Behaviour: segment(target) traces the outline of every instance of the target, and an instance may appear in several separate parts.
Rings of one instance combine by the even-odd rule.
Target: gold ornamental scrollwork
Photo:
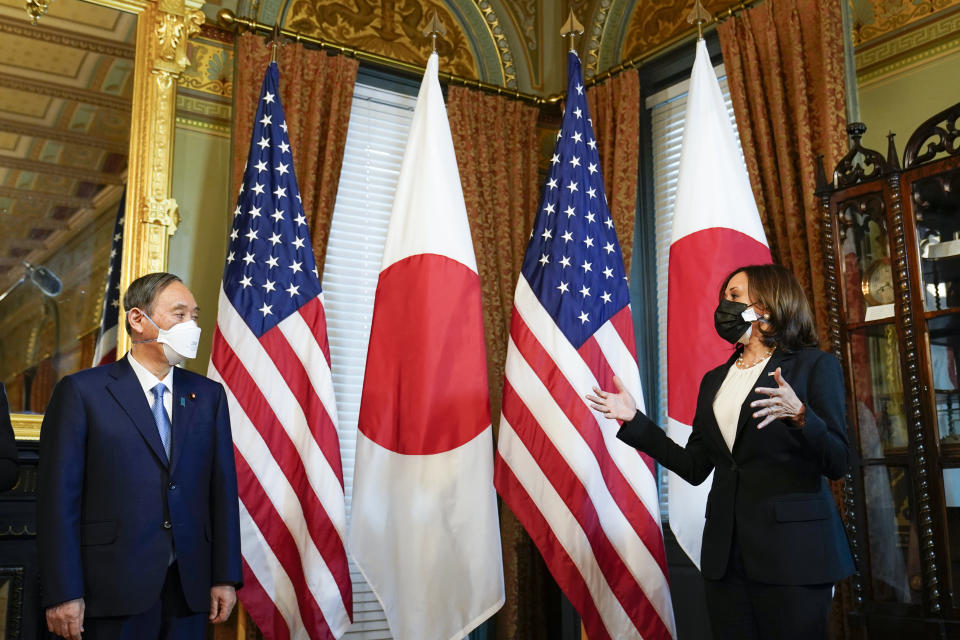
[[[169,13],[162,14],[162,19],[157,29],[157,41],[159,48],[159,56],[161,60],[168,62],[174,62],[177,68],[177,75],[188,66],[189,61],[186,55],[186,39],[191,35],[198,32],[204,20],[204,14],[200,11],[192,11],[185,18]]]

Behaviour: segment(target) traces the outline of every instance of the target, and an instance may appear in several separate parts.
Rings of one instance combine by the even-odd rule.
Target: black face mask
[[[752,305],[723,299],[719,303],[714,316],[715,328],[719,336],[732,344],[736,344],[753,323],[743,320],[742,313]]]

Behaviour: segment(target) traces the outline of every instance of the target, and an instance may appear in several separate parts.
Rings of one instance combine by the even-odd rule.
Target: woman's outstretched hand
[[[593,388],[594,395],[588,394],[584,397],[590,402],[593,409],[602,413],[606,418],[627,421],[633,419],[637,410],[635,401],[631,394],[624,388],[619,378],[615,376],[613,380],[617,389],[616,393],[602,390],[595,386]]]
[[[769,396],[769,398],[755,401],[750,404],[752,408],[761,408],[753,413],[753,418],[764,418],[757,426],[758,429],[766,426],[776,419],[784,419],[792,421],[795,426],[800,427],[804,426],[805,408],[793,389],[781,376],[781,370],[779,367],[771,374],[777,384],[776,388],[759,387],[754,390],[758,393]]]

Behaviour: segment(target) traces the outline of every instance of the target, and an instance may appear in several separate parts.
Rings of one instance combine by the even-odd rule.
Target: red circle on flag
[[[723,227],[713,227],[692,233],[674,242],[670,247],[668,303],[668,416],[683,424],[692,426],[701,379],[708,371],[722,364],[733,352],[734,347],[717,335],[714,325],[714,312],[717,306],[719,290],[723,280],[734,269],[749,265],[771,263],[770,248],[753,238],[737,230]]]
[[[385,448],[401,454],[426,455],[449,451],[473,439],[490,425],[489,397],[479,278],[475,272],[455,260],[435,254],[418,254],[394,263],[380,274],[376,295],[358,427],[365,436]]]

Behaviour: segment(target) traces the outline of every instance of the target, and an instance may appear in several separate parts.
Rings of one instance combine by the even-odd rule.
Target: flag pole
[[[686,18],[686,21],[690,24],[695,24],[698,36],[698,41],[703,40],[703,26],[713,20],[713,16],[705,8],[700,0],[695,0],[694,6]]]
[[[432,49],[432,53],[438,53],[437,46],[437,36],[446,36],[447,32],[445,28],[440,20],[438,12],[436,8],[434,8],[429,24],[422,33],[431,38]]]
[[[569,38],[568,43],[568,52],[572,53],[576,53],[576,37],[582,35],[585,27],[580,23],[572,9],[570,9],[567,19],[561,28],[561,38]],[[588,640],[587,632],[584,624],[581,619],[581,625],[580,636],[581,640]]]

